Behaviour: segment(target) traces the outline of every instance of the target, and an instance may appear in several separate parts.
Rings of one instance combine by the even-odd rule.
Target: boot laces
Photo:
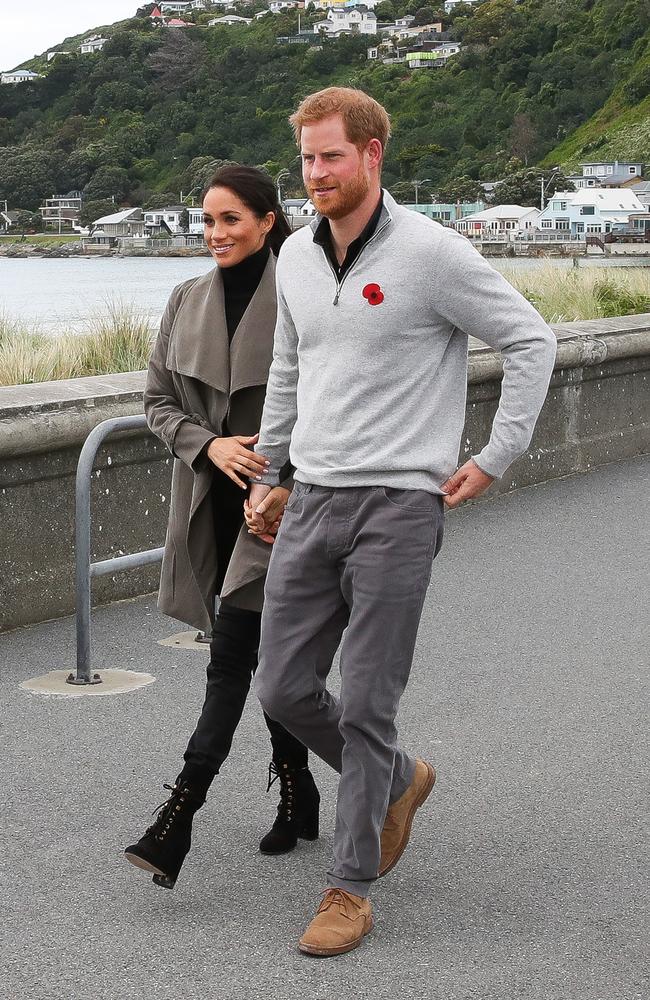
[[[294,791],[293,773],[288,764],[284,763],[279,765],[272,759],[269,765],[269,772],[266,793],[279,778],[280,782],[280,801],[278,807],[278,818],[285,820],[289,822],[293,819]]]
[[[178,812],[180,812],[186,797],[186,789],[177,784],[171,785],[164,783],[163,787],[171,792],[171,795],[152,812],[152,816],[156,816],[155,822],[147,829],[146,834],[153,834],[160,840],[164,839],[174,820]]]

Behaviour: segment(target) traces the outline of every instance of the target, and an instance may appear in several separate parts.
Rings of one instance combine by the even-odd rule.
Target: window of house
[[[595,215],[595,206],[583,206],[580,211],[580,214],[584,216],[587,215]]]
[[[632,175],[637,173],[637,170],[636,166],[630,166],[629,169],[629,173],[632,174]]]
[[[587,176],[592,176],[593,174],[593,167],[585,167],[584,170],[584,175]]]
[[[589,233],[600,233],[601,231],[601,226],[599,225],[588,224],[586,227],[586,232]]]
[[[544,229],[552,229],[553,227],[553,220],[549,219],[544,219],[541,223],[541,227]]]
[[[567,218],[560,218],[556,220],[556,229],[564,231],[568,231],[570,228],[570,220]]]
[[[607,174],[609,175],[613,174],[613,166],[607,166]]]

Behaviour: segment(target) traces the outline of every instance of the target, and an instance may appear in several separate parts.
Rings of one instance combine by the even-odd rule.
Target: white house
[[[282,207],[284,214],[291,217],[303,216],[312,217],[317,213],[311,199],[300,198],[295,199],[284,199],[282,202]]]
[[[13,84],[26,82],[40,78],[41,75],[27,70],[17,70],[12,72],[2,73],[0,77],[0,84]]]
[[[84,40],[80,45],[79,49],[81,54],[93,53],[101,50],[108,40],[108,39],[97,36],[90,36],[89,38]]]
[[[72,191],[65,195],[54,196],[45,200],[44,204],[38,208],[42,217],[45,229],[52,229],[61,232],[81,229],[80,220],[82,205],[82,194],[78,191]]]
[[[541,214],[537,224],[538,229],[544,232],[563,233],[572,238],[583,239],[588,235],[596,235],[630,227],[630,216],[639,213],[644,213],[645,207],[631,188],[584,188],[574,192],[555,192],[547,206]]]
[[[191,7],[190,0],[169,0],[169,2],[161,2],[159,5],[160,12],[165,15],[170,14],[182,14],[187,12]]]
[[[273,0],[269,5],[269,9],[271,13],[276,14],[280,13],[283,11],[298,8],[304,8],[304,2],[299,2],[299,0]]]
[[[145,228],[149,234],[166,231],[173,236],[186,232],[192,235],[202,235],[204,230],[203,221],[203,207],[192,207],[181,205],[176,205],[158,209],[145,211],[144,216]],[[181,217],[186,210],[189,216],[188,230],[184,230],[181,225]]]
[[[232,14],[228,14],[218,18],[213,19],[208,22],[208,26],[223,25],[244,24],[248,25],[252,22],[252,18],[247,18]]]
[[[327,20],[315,24],[313,28],[314,33],[318,34],[322,32],[337,38],[342,33],[377,34],[377,19],[375,13],[363,7],[357,7],[346,9],[329,7]]]
[[[454,223],[454,228],[470,238],[477,239],[512,239],[516,235],[529,232],[533,234],[538,220],[541,214],[539,209],[525,206],[513,205],[498,205],[482,211],[470,214]]]
[[[145,228],[141,207],[122,210],[96,220],[92,223],[91,232],[93,237],[102,237],[110,238],[134,236],[143,236]]]
[[[460,3],[465,3],[471,6],[476,3],[481,2],[481,0],[445,0],[444,7],[445,13],[449,14],[453,9],[456,6]]]

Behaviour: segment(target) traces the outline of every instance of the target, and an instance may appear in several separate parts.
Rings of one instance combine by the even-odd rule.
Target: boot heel
[[[312,841],[318,839],[319,833],[319,819],[318,814],[314,817],[304,822],[298,832],[298,836],[302,839]]]

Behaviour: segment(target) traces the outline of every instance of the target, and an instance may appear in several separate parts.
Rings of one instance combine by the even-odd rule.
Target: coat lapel
[[[177,312],[170,336],[166,362],[168,369],[199,380],[219,391],[227,394],[229,390],[229,343],[225,315],[223,287],[218,267],[196,281],[189,290]]]
[[[249,386],[265,385],[273,355],[273,340],[276,312],[275,281],[275,258],[271,253],[259,284],[235,332],[232,343],[229,343],[225,314],[223,285],[218,268],[196,281],[189,290],[177,313],[170,336],[166,363],[168,369],[199,380],[219,391],[230,395]]]
[[[273,345],[276,311],[275,272],[275,257],[270,252],[268,261],[257,288],[235,332],[230,348],[230,368],[231,372],[230,395],[244,388],[266,384],[273,355]]]

